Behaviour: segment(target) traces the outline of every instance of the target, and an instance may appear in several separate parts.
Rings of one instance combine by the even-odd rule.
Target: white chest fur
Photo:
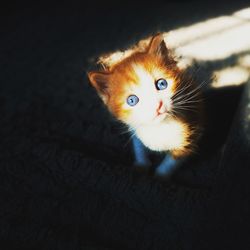
[[[164,121],[158,124],[153,125],[149,125],[143,126],[135,130],[138,137],[144,143],[146,147],[150,148],[151,150],[160,151],[164,151],[177,149],[181,149],[187,143],[186,140],[186,126],[182,123],[180,121],[174,120],[170,120],[172,121]]]

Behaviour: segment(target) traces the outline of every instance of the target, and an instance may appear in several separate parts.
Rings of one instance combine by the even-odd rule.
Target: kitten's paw
[[[173,173],[176,169],[179,164],[179,161],[174,160],[170,155],[166,155],[162,162],[160,164],[155,170],[155,177],[159,178],[160,179],[169,179]]]

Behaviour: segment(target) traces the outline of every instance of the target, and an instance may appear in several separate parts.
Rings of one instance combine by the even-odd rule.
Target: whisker
[[[189,105],[185,104],[178,104],[174,106],[177,107],[191,107],[196,108],[197,106],[196,105],[188,104]]]
[[[177,97],[182,93],[188,88],[191,86],[191,82],[188,82],[184,85],[185,86],[177,91],[176,92],[171,98],[173,99]]]
[[[174,113],[174,110],[170,110],[172,111],[169,111],[169,115],[174,118],[176,119],[178,117],[175,115],[178,115]]]
[[[177,110],[184,110],[196,112],[198,111],[194,108],[184,107],[176,107]]]
[[[128,140],[124,145],[125,148],[131,141],[134,136],[136,136],[136,133],[134,132],[132,133],[131,134],[128,139]]]
[[[122,135],[130,133],[130,132],[134,130],[130,127],[125,126],[127,127],[123,128],[126,130],[121,132],[118,134]]]
[[[203,81],[201,84],[197,85],[197,87],[186,94],[185,96],[188,96],[199,91],[202,87],[208,83],[208,81]],[[173,100],[176,99],[174,100],[178,100],[182,98],[182,96],[180,96],[180,93],[182,93],[185,89],[186,90],[188,86],[186,87],[185,87],[181,90],[184,90],[181,92],[177,93],[179,94],[177,95],[174,94],[172,97]]]
[[[191,100],[186,100],[175,102],[173,103],[176,104],[184,104],[195,103],[199,103],[204,99],[200,99],[196,100],[190,99]]]
[[[179,113],[178,110],[173,109],[172,112],[174,118],[178,118],[176,117],[180,115],[180,111]]]
[[[199,95],[200,93],[198,88],[197,90],[193,91],[190,92],[184,95],[180,96],[179,97],[174,99],[174,101],[183,100],[183,99],[188,100],[193,98]]]
[[[199,96],[199,93],[194,93],[194,94],[193,96],[185,97],[185,96],[182,98],[177,100],[173,100],[173,103],[186,102],[184,103],[193,102],[199,102],[203,100],[203,99],[199,97],[199,99],[196,99],[197,96]]]

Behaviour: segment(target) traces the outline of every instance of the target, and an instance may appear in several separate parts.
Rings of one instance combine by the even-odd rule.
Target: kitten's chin
[[[132,128],[144,127],[145,126],[157,125],[167,120],[170,116],[168,112],[164,112],[164,113],[156,115],[150,119],[148,119],[145,121],[140,121],[133,119],[135,120],[130,119],[130,120],[120,120],[122,121]]]

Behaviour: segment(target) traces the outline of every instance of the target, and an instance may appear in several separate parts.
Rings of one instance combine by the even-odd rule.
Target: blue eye
[[[127,104],[131,106],[135,106],[139,101],[139,98],[135,95],[130,95],[127,99]]]
[[[157,80],[156,82],[156,86],[157,90],[162,90],[167,88],[168,84],[166,80],[161,78],[162,79]]]

